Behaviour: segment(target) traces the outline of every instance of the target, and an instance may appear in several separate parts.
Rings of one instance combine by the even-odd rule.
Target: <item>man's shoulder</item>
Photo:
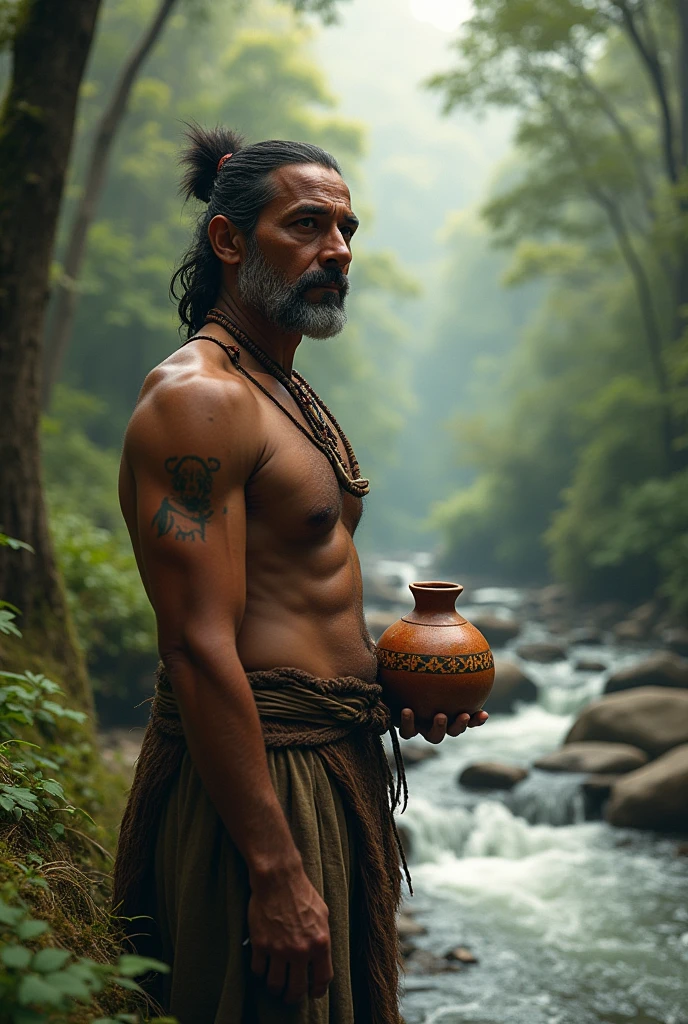
[[[165,437],[169,439],[186,438],[210,439],[215,435],[225,435],[230,424],[235,439],[255,433],[256,417],[258,409],[254,393],[248,382],[238,374],[205,362],[194,353],[182,350],[173,354],[151,370],[146,377],[125,435],[125,448],[155,445],[157,438]]]

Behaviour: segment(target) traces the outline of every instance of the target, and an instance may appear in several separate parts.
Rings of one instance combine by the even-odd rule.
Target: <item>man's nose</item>
[[[332,265],[334,262],[342,271],[351,261],[351,253],[347,243],[338,227],[336,225],[328,234],[324,244],[319,254],[319,261],[322,266]]]

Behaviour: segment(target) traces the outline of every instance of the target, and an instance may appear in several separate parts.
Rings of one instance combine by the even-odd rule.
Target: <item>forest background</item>
[[[557,578],[580,600],[636,602],[652,594],[679,620],[688,607],[688,0],[340,0],[247,3],[235,0],[83,0],[79,40],[34,33],[79,98],[74,146],[65,130],[54,153],[69,170],[63,192],[57,158],[23,174],[32,151],[10,143],[42,115],[16,92],[18,66],[23,87],[39,88],[42,69],[26,60],[26,15],[51,9],[47,0],[0,0],[0,86],[12,83],[0,120],[0,360],[0,807],[4,824],[30,820],[22,858],[0,833],[0,897],[48,884],[40,843],[61,843],[67,833],[54,814],[76,812],[51,772],[68,780],[78,804],[114,828],[123,793],[112,796],[91,745],[92,694],[102,726],[145,718],[135,707],[149,695],[156,654],[155,626],[117,506],[116,483],[121,437],[144,376],[179,344],[168,280],[189,238],[197,210],[182,207],[176,189],[184,120],[227,123],[253,140],[282,136],[317,142],[340,158],[363,224],[357,236],[348,327],[335,342],[304,342],[297,362],[348,430],[373,489],[357,540],[364,560],[430,550],[440,570],[485,583],[537,584]],[[85,237],[84,264],[68,274],[75,216],[83,212],[92,148],[110,140],[102,125],[126,63],[158,12],[166,17],[131,82]],[[44,286],[24,308],[10,308],[21,265],[31,268],[32,249],[52,254],[47,315],[43,326]],[[0,967],[0,998],[41,977],[35,953],[17,945]],[[8,908],[0,900],[0,927],[36,939],[25,904]],[[41,225],[60,204],[56,244],[41,247]],[[12,760],[10,745],[39,735],[50,744]],[[43,670],[54,671],[79,711],[66,710]],[[53,175],[50,203],[19,204]],[[96,925],[86,945],[100,962],[110,956]],[[104,978],[91,966],[92,976],[53,981],[59,984],[96,988]],[[36,435],[41,361],[44,372],[40,447]],[[20,207],[27,211],[27,229],[5,230]],[[75,314],[58,344],[66,298]],[[79,89],[76,48],[88,63]],[[124,962],[121,981],[136,971]]]
[[[588,600],[658,595],[679,615],[688,609],[686,306],[688,302],[686,13],[684,0],[645,4],[481,0],[475,4],[343,3],[333,26],[276,3],[169,1],[167,20],[134,82],[111,150],[78,278],[69,280],[63,263],[95,136],[122,67],[159,5],[105,0],[80,95],[77,130],[61,209],[47,321],[42,459],[51,530],[71,612],[104,718],[148,691],[156,632],[116,503],[116,474],[122,434],[144,375],[179,343],[167,285],[198,211],[182,207],[176,190],[183,121],[228,122],[254,139],[278,136],[308,139],[334,151],[341,160],[363,221],[355,253],[350,321],[343,336],[330,343],[304,342],[298,364],[346,424],[373,489],[358,540],[364,558],[431,549],[445,571],[523,585],[556,577]],[[60,291],[75,297],[75,316],[62,354],[55,358]]]
[[[656,591],[680,614],[688,608],[688,479],[685,432],[687,352],[685,317],[678,312],[673,278],[686,242],[686,189],[678,11],[673,3],[653,4],[640,28],[657,47],[675,123],[676,180],[668,180],[663,162],[663,131],[655,86],[622,21],[604,21],[605,5],[482,2],[452,51],[451,36],[391,0],[344,4],[337,25],[322,29],[282,5],[179,2],[132,90],[88,241],[72,338],[43,421],[43,458],[52,529],[76,625],[103,714],[147,689],[155,648],[154,623],[137,575],[114,495],[120,439],[144,375],[177,345],[175,311],[167,295],[169,275],[188,238],[195,210],[182,210],[176,189],[183,120],[231,123],[252,139],[280,136],[308,139],[334,151],[342,162],[364,224],[355,249],[350,325],[334,343],[304,342],[298,364],[347,425],[373,489],[358,540],[363,555],[401,555],[424,548],[436,551],[446,571],[523,584],[558,578],[590,601],[614,597],[632,602]],[[154,4],[107,0],[81,95],[78,129],[52,276],[59,281],[65,239],[97,122],[123,60],[150,19]],[[640,301],[637,274],[623,243],[641,268]],[[650,313],[642,308],[643,285],[649,293]],[[659,337],[648,339],[648,314]]]

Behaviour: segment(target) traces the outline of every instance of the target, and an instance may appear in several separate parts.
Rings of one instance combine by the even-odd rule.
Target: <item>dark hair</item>
[[[189,123],[186,134],[189,144],[181,156],[181,163],[187,167],[181,182],[181,192],[187,200],[194,197],[207,204],[207,209],[199,219],[191,245],[172,278],[170,292],[178,304],[179,315],[189,338],[202,327],[207,313],[217,299],[221,281],[221,265],[212,248],[207,231],[211,219],[218,214],[224,215],[249,237],[255,229],[261,210],[274,197],[275,191],[270,176],[274,170],[289,164],[318,164],[342,174],[338,163],[329,153],[314,145],[283,140],[272,140],[246,145],[239,134],[219,126],[211,130]],[[233,155],[218,170],[218,163],[228,152]]]

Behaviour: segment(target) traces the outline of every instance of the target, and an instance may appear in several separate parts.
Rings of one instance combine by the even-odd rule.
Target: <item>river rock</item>
[[[682,628],[680,629],[668,629],[662,635],[663,642],[668,649],[674,653],[688,659],[688,629]]]
[[[688,743],[688,690],[647,686],[608,695],[588,705],[581,713],[566,737],[565,744],[590,741],[630,744],[641,749],[651,757],[657,757],[674,747]]]
[[[639,621],[630,618],[617,623],[613,628],[613,632],[616,640],[621,643],[637,643],[642,641],[648,639],[650,632],[646,625]]]
[[[403,759],[405,767],[412,767],[439,756],[439,752],[434,746],[427,744],[420,746],[413,743],[403,743],[401,747]],[[393,753],[390,758],[391,767],[394,767]]]
[[[573,667],[575,671],[588,672],[600,672],[605,671],[608,667],[606,663],[598,659],[581,657],[574,662]]]
[[[590,626],[578,628],[572,631],[569,636],[569,642],[572,644],[577,644],[593,646],[597,646],[604,643],[604,637],[602,631],[595,627]]]
[[[556,642],[550,641],[536,641],[536,642],[521,644],[516,649],[516,654],[524,660],[540,663],[550,663],[566,659],[567,654],[567,650],[565,646]]]
[[[619,778],[619,774],[591,774],[584,779],[581,786],[583,794],[586,820],[597,820],[601,819],[605,803],[610,797],[612,788]]]
[[[655,686],[688,688],[688,660],[668,651],[661,651],[652,654],[645,659],[619,669],[610,676],[605,686],[605,694],[646,686]]]
[[[492,614],[480,613],[471,617],[471,622],[485,637],[490,647],[501,647],[519,634],[521,627],[517,620],[510,618],[502,618]]]
[[[439,957],[427,949],[416,948],[412,950],[405,960],[405,971],[410,974],[434,975],[444,973],[457,971],[461,969],[461,964],[455,961],[450,961],[443,957]]]
[[[645,765],[648,760],[647,754],[637,747],[622,743],[588,741],[569,743],[559,750],[544,756],[534,762],[535,767],[542,770],[556,772],[617,773],[623,773],[633,771]]]
[[[459,946],[445,953],[445,960],[471,965],[480,963],[478,959],[467,947]]]
[[[458,780],[459,784],[473,789],[500,790],[509,790],[528,776],[528,770],[514,765],[505,764],[498,762],[480,762],[467,766],[460,774]]]
[[[397,915],[397,929],[400,939],[409,939],[427,934],[427,928],[415,920],[410,913],[402,911]]]
[[[492,691],[486,703],[486,710],[491,713],[496,712],[512,712],[518,702],[531,703],[537,701],[538,691],[536,685],[516,663],[507,658],[497,657],[495,661],[495,679]]]
[[[669,832],[688,830],[688,742],[674,748],[650,764],[621,778],[615,783],[606,810],[606,818],[612,825]]]

